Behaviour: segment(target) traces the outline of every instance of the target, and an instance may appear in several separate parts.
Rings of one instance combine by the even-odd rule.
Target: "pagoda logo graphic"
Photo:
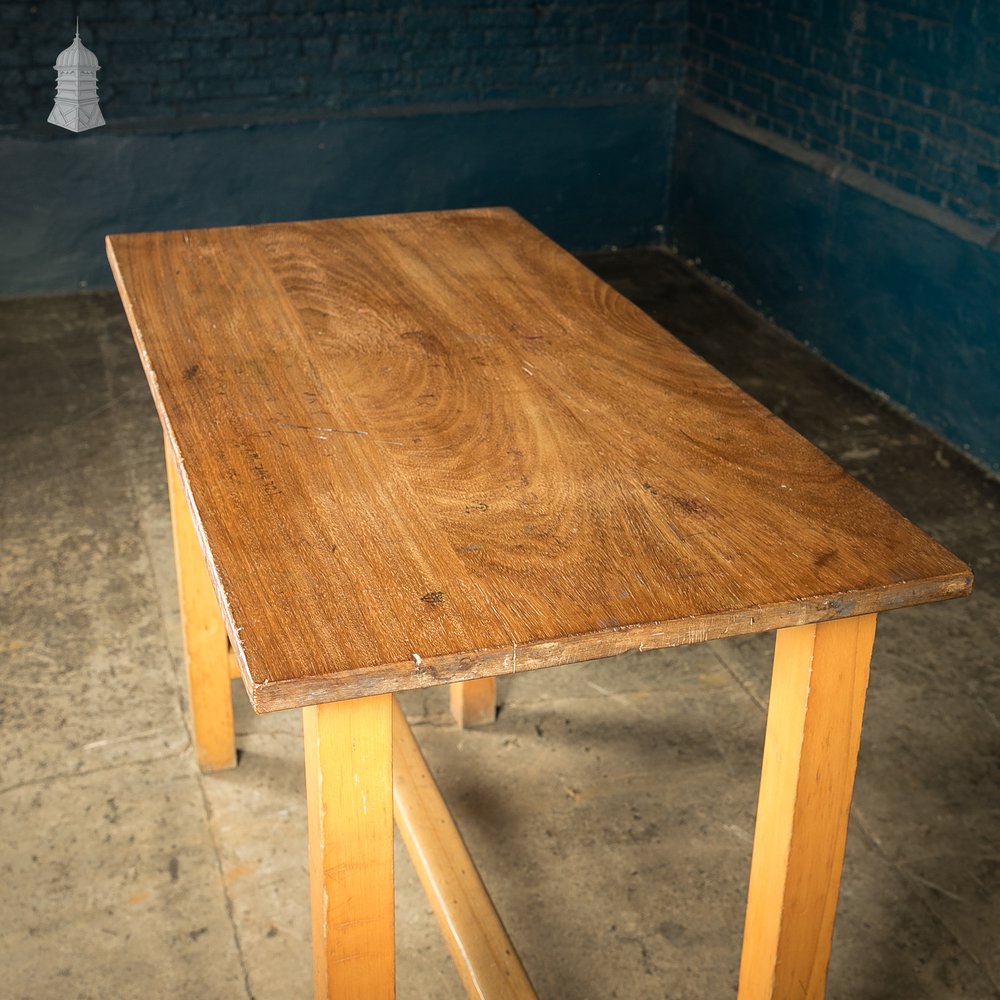
[[[48,122],[75,132],[80,132],[101,126],[105,124],[98,102],[97,89],[97,72],[100,68],[96,55],[82,44],[79,33],[79,22],[77,18],[76,35],[72,44],[58,55],[54,68],[57,72],[57,91],[53,108],[48,118]]]

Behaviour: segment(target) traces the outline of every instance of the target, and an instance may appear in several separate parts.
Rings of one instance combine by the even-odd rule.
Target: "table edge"
[[[650,651],[882,612],[965,597],[972,593],[973,571],[968,571],[879,590],[818,596],[791,603],[760,607],[749,611],[722,611],[692,618],[611,628],[600,631],[535,641],[529,644],[424,657],[415,652],[407,662],[374,665],[358,670],[317,674],[307,678],[254,682],[237,641],[233,643],[250,703],[258,714],[494,676],[512,676],[524,671],[612,657],[629,652]]]

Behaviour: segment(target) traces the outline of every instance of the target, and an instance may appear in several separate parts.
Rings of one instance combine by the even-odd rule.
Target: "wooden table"
[[[738,997],[822,997],[839,884],[876,613],[967,594],[973,578],[967,568],[511,210],[483,209],[108,237],[108,253],[164,429],[197,752],[206,771],[235,764],[229,685],[229,647],[255,710],[304,709],[316,997],[369,998],[393,996],[393,770],[396,814],[472,996],[531,996],[531,988],[391,695],[400,690],[451,682],[458,716],[468,722],[492,712],[492,677],[593,658],[777,629]]]

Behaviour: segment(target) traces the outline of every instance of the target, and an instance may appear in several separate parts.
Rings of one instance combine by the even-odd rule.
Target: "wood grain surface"
[[[230,647],[223,621],[178,475],[172,450],[167,446],[166,468],[180,611],[188,686],[188,700],[193,742],[200,768],[207,773],[236,767],[237,762],[231,686]]]
[[[308,825],[314,1000],[393,1000],[395,993],[393,770],[392,730],[393,696],[385,696],[307,707],[302,712]]]
[[[776,639],[737,1000],[821,1000],[824,996],[859,746],[877,616],[868,615],[778,631]]]
[[[248,692],[257,711],[306,705],[854,615],[958,596],[971,589],[971,571],[508,208],[110,236],[109,256],[166,434],[172,445]]]

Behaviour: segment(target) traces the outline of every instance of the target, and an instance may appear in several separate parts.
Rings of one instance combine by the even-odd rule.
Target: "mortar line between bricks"
[[[683,92],[679,98],[679,105],[689,112],[738,137],[769,149],[823,175],[939,228],[969,243],[988,249],[995,249],[996,229],[972,221],[903,190],[829,154],[805,147],[799,142],[751,124],[733,112],[725,110],[699,97]]]
[[[169,135],[196,131],[281,125],[295,125],[303,123],[365,119],[385,119],[464,115],[473,115],[485,113],[548,110],[582,110],[631,106],[659,107],[669,103],[678,96],[681,82],[678,78],[670,90],[652,97],[644,95],[614,95],[596,98],[549,98],[530,100],[506,100],[498,99],[479,101],[434,102],[420,105],[383,105],[371,108],[321,109],[263,115],[258,111],[241,114],[231,113],[201,116],[129,118],[108,122],[104,127],[105,135],[129,135],[150,133]],[[42,125],[0,125],[0,138],[56,140],[56,136]]]

